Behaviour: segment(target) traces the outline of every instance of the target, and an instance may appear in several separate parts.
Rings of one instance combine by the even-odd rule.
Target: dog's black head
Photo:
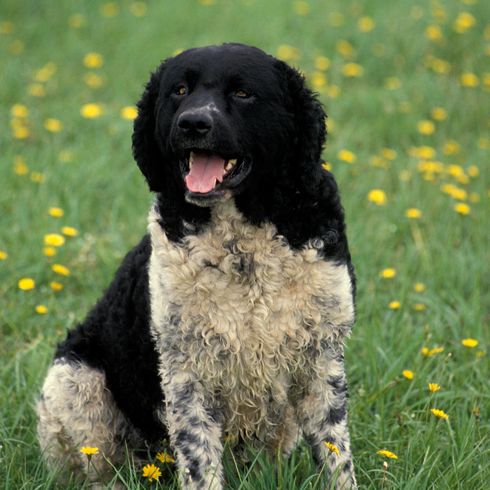
[[[151,189],[163,195],[171,194],[174,200],[181,197],[193,205],[210,206],[216,201],[239,195],[251,188],[268,188],[270,193],[298,178],[297,184],[319,170],[319,160],[325,136],[325,115],[321,106],[304,84],[303,78],[297,71],[256,48],[237,44],[191,49],[165,61],[152,76],[138,105],[139,113],[134,125],[133,144],[134,156]]]

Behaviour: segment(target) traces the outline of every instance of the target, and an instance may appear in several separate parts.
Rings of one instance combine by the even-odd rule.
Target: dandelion
[[[25,105],[21,104],[14,104],[11,108],[10,112],[12,116],[12,117],[19,118],[27,118],[29,113],[28,109]]]
[[[395,160],[397,153],[396,151],[390,148],[383,148],[381,151],[381,155],[385,158],[389,160]]]
[[[357,159],[356,155],[352,152],[348,150],[344,149],[343,149],[339,151],[337,155],[340,160],[345,162],[348,163],[354,163]]]
[[[89,119],[94,119],[100,117],[102,114],[102,108],[100,104],[93,103],[90,103],[83,105],[81,109],[80,110],[82,117]]]
[[[435,347],[431,349],[427,348],[428,347],[423,347],[421,350],[421,352],[424,356],[429,357],[431,357],[444,351],[444,348],[442,347]]]
[[[99,453],[99,449],[96,447],[85,446],[80,449],[80,451],[83,455],[84,454],[89,457],[95,455],[96,455]]]
[[[379,206],[386,204],[387,199],[386,195],[384,191],[380,189],[373,189],[368,193],[367,198],[369,201],[374,203]]]
[[[8,253],[2,250],[0,250],[0,260],[6,260],[8,257]]]
[[[102,16],[109,17],[114,17],[118,14],[119,10],[119,9],[118,5],[114,2],[110,2],[103,4],[100,8],[100,12]]]
[[[363,67],[359,64],[355,63],[346,63],[342,68],[342,73],[344,76],[353,78],[355,77],[359,77],[363,75],[364,71]]]
[[[445,109],[441,107],[436,107],[431,110],[431,116],[434,120],[438,121],[442,121],[446,119],[447,119],[447,113]]]
[[[46,314],[48,312],[48,308],[44,305],[38,305],[35,307],[35,311],[39,314]]]
[[[161,476],[161,472],[159,468],[153,464],[146,464],[148,465],[144,466],[142,471],[144,477],[148,478],[150,482],[154,480],[158,480]]]
[[[422,214],[422,212],[420,209],[416,208],[410,208],[405,211],[405,216],[410,219],[417,219],[421,218]]]
[[[401,302],[397,300],[393,300],[395,301],[391,301],[388,306],[389,306],[390,309],[395,310],[399,309],[401,306]]]
[[[132,3],[129,7],[129,12],[136,17],[143,17],[147,12],[147,7],[146,3],[141,1],[139,1]]]
[[[156,459],[162,463],[174,463],[175,461],[175,459],[169,454],[165,452],[158,452],[156,455]]]
[[[439,384],[435,383],[429,383],[428,386],[428,390],[432,393],[436,393],[434,392],[440,391],[441,387]]]
[[[463,87],[473,88],[479,85],[479,80],[478,76],[473,73],[469,72],[464,72],[460,77],[460,82]]]
[[[435,129],[435,125],[432,121],[428,120],[422,120],[418,122],[417,127],[418,131],[423,135],[430,135],[434,133],[436,128]]]
[[[57,70],[57,65],[53,62],[48,62],[41,68],[35,73],[34,78],[35,81],[44,83],[51,79],[54,74],[55,74]]]
[[[424,283],[418,282],[414,284],[414,291],[418,293],[421,293],[425,291],[426,290],[426,286]]]
[[[385,279],[391,279],[395,277],[396,275],[396,269],[392,268],[384,268],[380,273],[380,277],[384,278]]]
[[[104,78],[96,73],[90,72],[89,72],[84,75],[83,79],[86,85],[91,88],[93,89],[97,89],[104,85]]]
[[[31,181],[37,183],[42,184],[45,180],[45,176],[43,173],[39,172],[31,172],[30,177]]]
[[[361,32],[368,32],[372,31],[375,27],[375,23],[373,19],[372,18],[367,16],[362,16],[358,21],[358,27]]]
[[[459,153],[461,149],[459,143],[454,140],[449,140],[444,144],[443,149],[443,153],[446,155],[451,155]]]
[[[31,278],[21,278],[18,282],[18,286],[20,290],[26,291],[31,290],[35,288],[35,281]]]
[[[421,312],[426,310],[427,306],[425,304],[421,303],[416,303],[413,305],[413,309],[418,312]]]
[[[443,420],[447,420],[449,419],[449,415],[444,412],[443,410],[432,408],[431,410],[432,414],[438,418],[445,419]]]
[[[82,27],[86,24],[86,19],[84,15],[79,13],[78,13],[71,15],[69,18],[68,23],[71,28],[78,29]]]
[[[214,4],[215,2],[215,0],[198,0],[201,5],[206,6],[210,6]]]
[[[135,120],[138,114],[137,108],[134,106],[126,106],[121,109],[120,114],[121,117],[126,120]]]
[[[61,121],[55,118],[49,118],[44,121],[44,128],[48,131],[54,133],[60,132],[63,129]]]
[[[476,21],[475,17],[471,13],[467,12],[460,12],[455,20],[453,25],[453,29],[458,33],[463,34],[468,30],[475,25]]]
[[[339,40],[336,45],[337,50],[342,56],[346,58],[350,58],[354,56],[355,52],[355,50],[352,44],[345,40]]]
[[[52,281],[50,284],[51,289],[56,292],[62,290],[64,286],[60,283],[56,281]]]
[[[48,213],[50,216],[58,218],[63,216],[64,214],[64,210],[58,207],[51,207],[48,209]]]
[[[52,257],[52,256],[56,255],[57,251],[54,247],[50,246],[48,246],[43,248],[43,254],[48,257]]]
[[[65,239],[62,235],[54,233],[49,233],[51,234],[46,234],[44,237],[44,244],[50,246],[58,247],[64,245],[65,241]]]
[[[437,25],[429,25],[425,30],[425,35],[430,41],[434,41],[435,42],[440,41],[443,39],[443,35],[441,30],[439,26]]]
[[[28,86],[28,93],[30,96],[37,97],[43,97],[46,95],[46,91],[44,86],[42,84],[38,83],[33,83]]]
[[[406,379],[411,380],[414,378],[414,372],[410,370],[404,370],[403,369],[402,374]]]
[[[327,85],[327,79],[325,75],[321,72],[314,72],[311,77],[310,79],[312,85],[314,89],[319,90]]]
[[[70,274],[70,270],[67,267],[60,264],[53,264],[51,267],[52,271],[60,275],[67,276],[71,275]]]
[[[300,53],[298,49],[290,45],[284,44],[279,46],[276,52],[276,56],[280,59],[287,62],[288,61],[294,61],[299,59],[300,55]]]
[[[330,64],[330,59],[324,56],[317,56],[315,59],[314,64],[316,69],[321,71],[325,71],[329,68]]]
[[[64,226],[61,231],[65,236],[74,237],[78,235],[79,233],[77,229],[73,227],[68,226]]]
[[[462,345],[469,348],[474,348],[478,346],[478,340],[471,338],[466,338],[461,341],[461,343]]]
[[[310,11],[310,5],[305,1],[298,1],[294,2],[294,9],[297,15],[301,15],[302,16],[307,15]]]
[[[465,203],[456,203],[453,208],[458,214],[465,215],[469,215],[471,211],[471,209],[469,205]]]
[[[384,83],[384,87],[389,90],[395,90],[401,87],[401,82],[399,78],[394,76],[389,77],[385,78]]]
[[[332,453],[337,454],[335,455],[340,455],[340,451],[338,447],[334,444],[330,442],[326,441],[324,441],[324,443],[328,450]]]
[[[398,456],[394,453],[390,451],[384,449],[382,450],[377,451],[377,454],[388,458],[391,459],[398,459]]]
[[[479,176],[480,172],[479,168],[475,165],[472,165],[468,167],[467,172],[470,177],[474,178]]]
[[[330,12],[328,16],[328,21],[330,25],[335,27],[339,27],[343,24],[345,19],[343,14],[340,12]]]

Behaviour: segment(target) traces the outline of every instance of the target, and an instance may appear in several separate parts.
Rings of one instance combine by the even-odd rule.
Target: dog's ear
[[[280,72],[280,78],[286,82],[286,99],[289,111],[293,112],[295,134],[294,138],[295,144],[295,157],[302,169],[307,171],[317,166],[320,160],[326,137],[326,115],[324,110],[316,95],[306,86],[304,77],[299,72],[282,61],[277,61],[277,67]]]
[[[165,63],[162,63],[156,71],[152,73],[141,98],[137,104],[138,114],[134,122],[134,128],[132,138],[133,155],[141,171],[145,177],[151,191],[158,192],[162,190],[162,186],[164,182],[164,169],[162,152],[157,142],[156,133],[156,115],[160,81],[164,68]]]

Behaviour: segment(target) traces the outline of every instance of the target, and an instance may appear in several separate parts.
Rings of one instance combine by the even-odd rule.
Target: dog
[[[152,75],[138,104],[133,136],[133,155],[156,199],[149,213],[148,234],[128,253],[104,295],[84,320],[59,344],[37,405],[39,444],[49,464],[62,463],[95,481],[107,474],[111,464],[123,462],[127,451],[155,449],[167,437],[174,452],[182,489],[223,489],[222,456],[225,438],[247,447],[257,447],[289,454],[302,438],[309,444],[320,468],[329,468],[338,488],[356,488],[347,423],[347,385],[344,364],[344,342],[354,322],[355,281],[338,189],[332,174],[322,167],[321,154],[326,136],[324,108],[306,85],[303,76],[285,63],[252,46],[229,44],[190,49],[164,61]],[[94,446],[100,450],[88,466],[80,447]]]

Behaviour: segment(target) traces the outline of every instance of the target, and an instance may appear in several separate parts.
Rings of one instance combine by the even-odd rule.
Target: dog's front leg
[[[338,347],[323,354],[317,365],[315,376],[306,381],[302,395],[296,404],[298,419],[306,440],[311,446],[315,460],[321,466],[326,463],[336,483],[335,488],[344,490],[357,488],[353,466],[347,422],[347,385],[343,357],[343,347]]]
[[[209,402],[204,395],[201,385],[191,373],[177,369],[174,364],[164,378],[164,389],[166,400],[166,418],[171,442],[176,452],[181,484],[185,490],[220,490],[222,486],[222,466],[221,459],[223,450],[221,440],[221,427],[216,413],[213,413]]]

